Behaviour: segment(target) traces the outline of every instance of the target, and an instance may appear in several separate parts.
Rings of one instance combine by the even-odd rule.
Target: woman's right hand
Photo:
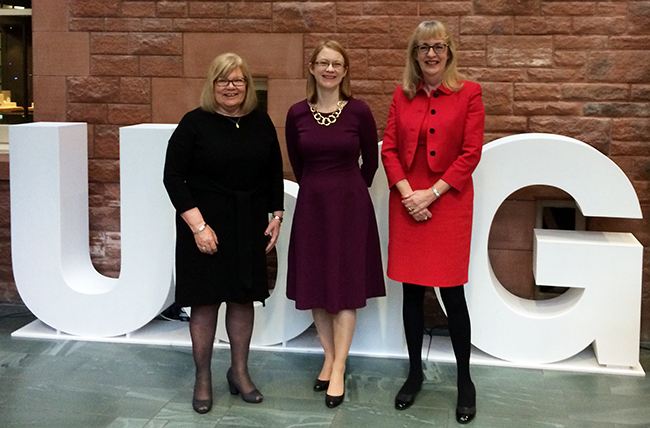
[[[204,253],[210,255],[214,254],[218,251],[217,247],[218,241],[216,234],[210,226],[206,224],[205,228],[201,231],[194,234],[195,241],[199,250]]]

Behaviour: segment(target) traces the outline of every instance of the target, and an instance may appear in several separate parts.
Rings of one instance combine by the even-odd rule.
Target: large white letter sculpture
[[[559,361],[574,356],[594,341],[599,364],[630,367],[638,364],[642,259],[642,247],[631,234],[587,232],[565,232],[535,231],[535,272],[537,285],[559,285],[572,288],[559,297],[545,301],[532,301],[519,298],[506,291],[495,276],[489,261],[487,246],[490,228],[496,211],[505,199],[516,190],[532,185],[546,185],[560,188],[573,196],[584,216],[628,218],[641,218],[640,206],[632,185],[616,164],[593,148],[575,139],[551,134],[523,134],[500,139],[485,146],[481,162],[474,174],[475,190],[475,209],[469,284],[467,298],[473,324],[472,343],[487,353],[506,360],[530,363],[546,363]]]
[[[496,211],[509,194],[528,185],[551,185],[571,193],[586,216],[640,218],[640,206],[629,180],[613,162],[589,146],[574,139],[548,134],[523,134],[498,140],[483,147],[483,158],[474,175],[476,197],[470,271],[467,298],[473,322],[473,344],[497,358],[526,363],[554,362],[573,356],[594,341],[598,362],[606,365],[633,366],[638,364],[642,248],[631,234],[535,231],[534,265],[537,284],[566,286],[571,289],[560,297],[547,301],[528,301],[509,294],[496,278],[490,265],[487,248],[490,227]],[[94,271],[88,253],[88,213],[86,124],[58,123],[36,123],[10,127],[12,250],[14,275],[22,300],[41,321],[60,331],[80,336],[105,337],[125,334],[143,327],[171,302],[173,289],[174,212],[161,182],[166,143],[175,125],[139,125],[120,129],[122,265],[119,279],[106,278]],[[312,322],[308,311],[296,311],[286,297],[286,253],[298,186],[285,180],[285,222],[278,243],[278,275],[275,289],[265,307],[257,306],[253,342],[256,346],[283,343],[301,334]],[[359,314],[353,352],[387,355],[402,354],[404,345],[400,317],[401,288],[387,278],[387,299],[372,299]],[[386,260],[388,193],[385,175],[380,168],[371,189]],[[218,337],[225,340],[225,332],[220,328]]]
[[[40,320],[58,330],[75,335],[107,337],[129,333],[145,325],[171,303],[174,235],[160,232],[174,229],[174,213],[161,182],[165,151],[159,147],[166,142],[175,126],[143,126],[127,136],[121,129],[121,245],[122,261],[119,279],[104,277],[93,268],[89,254],[88,184],[87,177],[87,124],[63,123],[35,123],[10,127],[10,167],[13,272],[18,290],[24,302]]]

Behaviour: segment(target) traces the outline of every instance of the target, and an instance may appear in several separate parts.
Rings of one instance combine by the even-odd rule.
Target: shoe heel
[[[239,390],[234,382],[232,381],[231,376],[231,369],[229,369],[226,376],[229,388],[230,394],[233,395],[237,395],[239,394]]]

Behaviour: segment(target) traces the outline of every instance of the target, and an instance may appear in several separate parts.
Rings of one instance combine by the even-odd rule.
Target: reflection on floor
[[[350,357],[347,370],[345,403],[334,410],[324,406],[324,394],[313,392],[311,386],[322,362],[320,355],[283,352],[251,351],[250,373],[265,397],[263,404],[249,404],[228,393],[225,376],[229,363],[228,349],[216,348],[213,363],[215,405],[208,415],[198,415],[192,411],[190,402],[193,382],[193,366],[190,348],[178,347],[11,338],[10,333],[34,320],[24,307],[0,306],[0,428],[106,428],[273,427],[391,427],[454,427],[455,384],[454,365],[440,362],[426,362],[426,382],[414,406],[406,411],[398,411],[393,408],[394,395],[406,377],[406,360],[360,357]],[[519,428],[597,428],[650,427],[650,377],[589,374],[475,365],[471,368],[478,391],[478,415],[470,427]],[[650,350],[641,350],[641,363],[647,371],[650,366]]]

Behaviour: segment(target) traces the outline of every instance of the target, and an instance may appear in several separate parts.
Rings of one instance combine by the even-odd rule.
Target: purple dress
[[[368,190],[378,166],[378,151],[376,125],[369,107],[360,100],[350,99],[336,122],[328,126],[319,125],[313,117],[306,99],[294,105],[288,111],[286,123],[286,138],[288,153],[295,175],[300,187],[293,219],[288,257],[287,297],[295,301],[297,309],[322,308],[333,314],[345,309],[364,308],[367,298],[385,296],[385,290],[379,238],[374,211]],[[363,163],[359,167],[359,154]]]

